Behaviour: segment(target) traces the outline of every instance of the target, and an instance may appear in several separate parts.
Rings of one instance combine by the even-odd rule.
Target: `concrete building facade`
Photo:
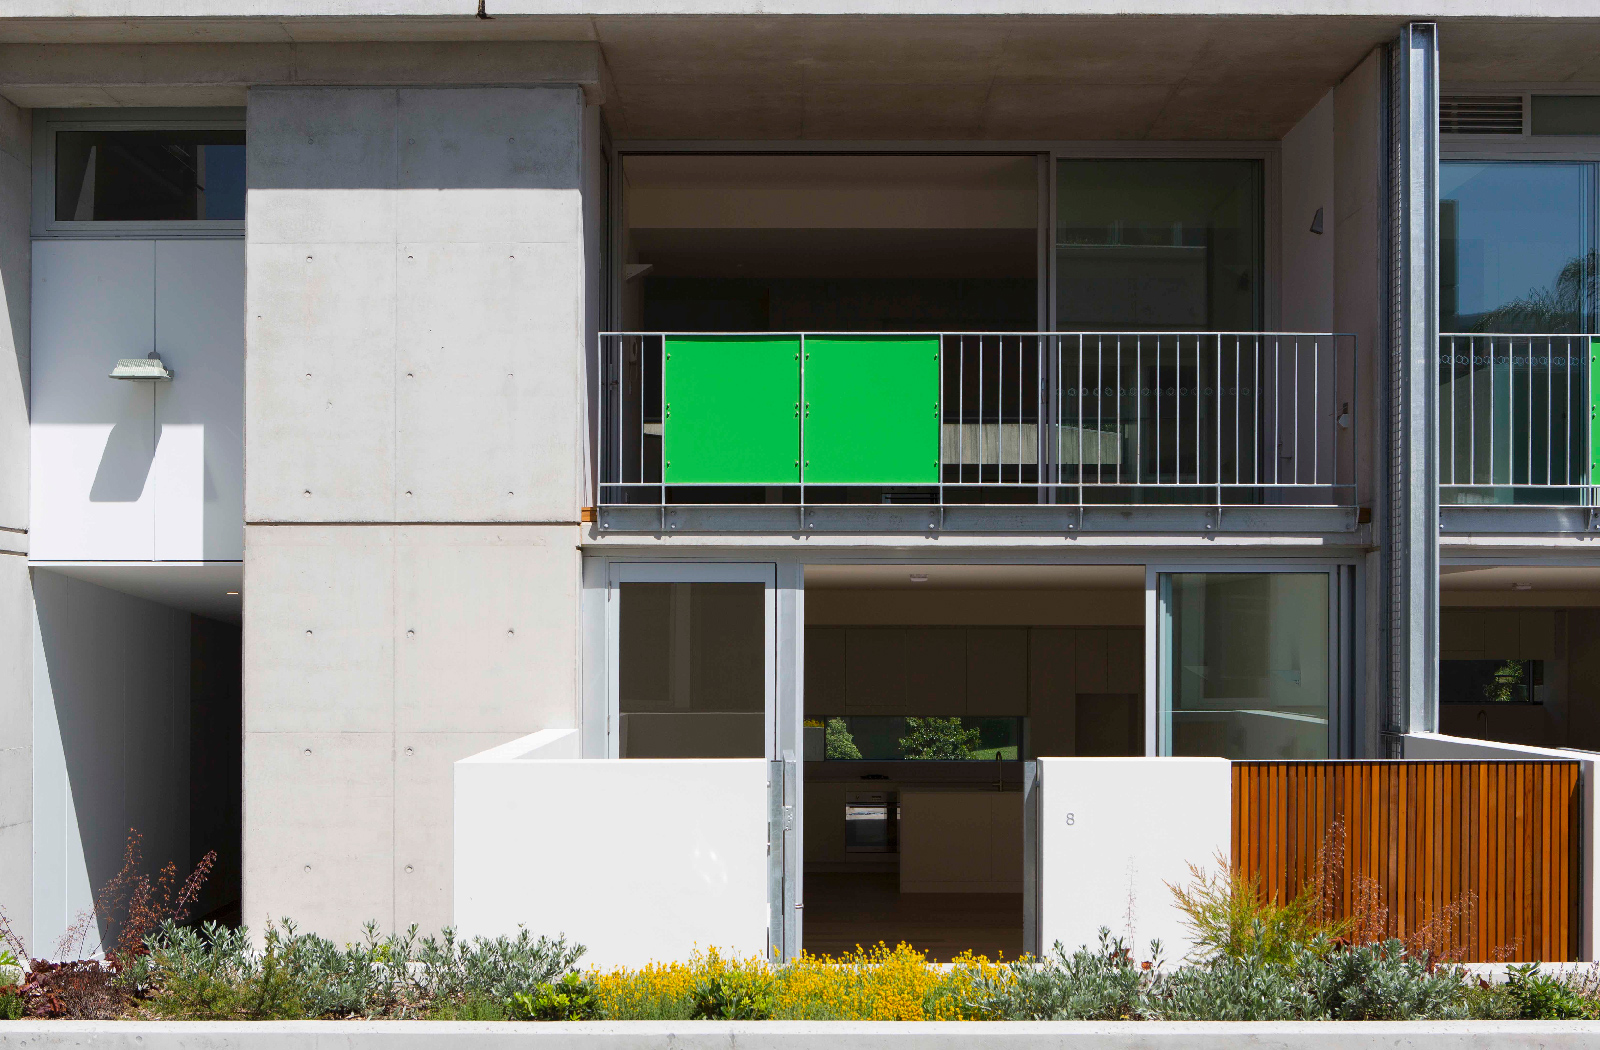
[[[131,828],[153,864],[219,856],[204,913],[257,928],[276,917],[343,939],[362,926],[562,931],[591,912],[551,902],[629,869],[698,901],[765,899],[748,947],[784,955],[859,940],[861,907],[954,945],[1018,950],[1037,936],[1036,837],[1020,814],[1039,760],[1066,757],[1399,758],[1406,733],[1443,731],[1550,747],[1600,748],[1600,703],[1586,680],[1600,599],[1588,375],[1599,254],[1600,19],[1560,0],[1509,13],[1483,2],[1211,4],[563,4],[406,0],[384,5],[18,1],[0,16],[0,905],[36,951],[47,952],[117,869]],[[664,921],[640,942],[662,951],[694,923]],[[929,895],[964,896],[963,913],[918,911]]]

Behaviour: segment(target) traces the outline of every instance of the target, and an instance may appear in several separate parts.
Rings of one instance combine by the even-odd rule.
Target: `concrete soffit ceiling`
[[[1279,139],[1362,59],[1418,14],[1328,14],[1341,5],[1284,3],[1278,10],[1318,14],[1010,14],[704,14],[517,14],[523,11],[640,10],[641,5],[486,1],[492,19],[477,19],[475,0],[392,0],[388,15],[364,17],[205,17],[205,12],[268,11],[275,5],[234,0],[143,0],[136,8],[198,13],[193,17],[46,17],[51,13],[130,9],[98,0],[10,0],[6,10],[40,17],[0,16],[0,94],[27,106],[239,105],[249,83],[579,83],[604,110],[613,135],[622,140],[933,141],[1258,141]],[[1600,83],[1600,17],[1442,19],[1445,80],[1452,82]],[[326,0],[314,5],[333,12],[366,6],[345,0]],[[1016,9],[1088,10],[1090,5],[1018,4]],[[1585,9],[1553,0],[1550,10],[1571,15]],[[735,5],[707,3],[702,10],[734,10]]]

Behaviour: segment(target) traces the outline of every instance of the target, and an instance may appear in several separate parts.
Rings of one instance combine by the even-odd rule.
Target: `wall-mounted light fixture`
[[[1310,228],[1312,234],[1320,235],[1324,233],[1324,209],[1320,206],[1314,214]]]
[[[163,364],[158,352],[152,351],[144,358],[127,358],[118,360],[108,377],[121,380],[152,382],[163,382],[172,380],[174,373]]]

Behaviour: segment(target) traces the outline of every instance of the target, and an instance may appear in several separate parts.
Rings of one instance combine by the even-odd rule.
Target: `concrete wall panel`
[[[293,89],[253,91],[250,112],[249,478],[247,518],[262,521],[574,521],[581,465],[584,257],[580,171],[582,95],[578,88]]]
[[[268,920],[292,919],[301,927],[342,942],[358,938],[363,923],[374,920],[388,930],[395,921],[392,857],[395,831],[393,736],[387,733],[279,733],[246,731],[244,738],[245,803],[243,920],[258,936]]]
[[[248,177],[250,190],[314,190],[393,189],[396,185],[398,147],[395,139],[398,98],[394,88],[360,88],[282,87],[252,92],[247,112]],[[331,241],[364,240],[360,226],[322,228],[322,238]],[[251,239],[259,237],[258,223],[268,231],[280,216],[271,208],[263,214],[248,214]],[[336,206],[325,215],[337,219],[340,195],[322,197]]]
[[[386,528],[309,527],[250,527],[245,568],[244,723],[246,732],[389,732],[393,726],[394,654],[393,529]]]
[[[451,881],[450,763],[534,729],[577,725],[579,532],[576,526],[276,526],[248,527],[245,598],[245,915],[254,927],[265,915],[288,916],[332,937],[352,936],[368,917],[396,929],[415,922],[432,931],[450,921]]]
[[[575,622],[580,570],[575,528],[414,527],[397,529],[395,596],[397,645],[394,703],[396,729],[402,732],[526,732],[529,726],[577,725],[576,701],[578,647]]]
[[[394,248],[388,244],[338,243],[248,245],[246,404],[247,450],[246,519],[256,521],[385,521],[393,519],[393,472],[396,297]]]
[[[582,409],[580,369],[582,281],[581,255],[569,245],[504,243],[408,244],[399,251],[399,284],[396,505],[400,520],[442,521],[475,520],[575,521]]]
[[[400,818],[395,823],[394,864],[395,913],[431,932],[453,922],[454,863],[450,847],[453,829],[453,763],[516,738],[516,734],[435,732],[401,733],[396,736],[395,808]]]

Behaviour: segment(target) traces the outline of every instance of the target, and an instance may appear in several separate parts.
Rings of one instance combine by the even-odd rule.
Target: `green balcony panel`
[[[1590,427],[1591,455],[1591,464],[1587,483],[1593,485],[1600,479],[1600,338],[1591,339],[1590,352],[1590,381],[1589,388],[1591,419]]]
[[[665,339],[663,370],[665,413],[663,424],[664,477],[667,484],[718,484],[781,485],[798,483],[800,439],[799,412],[800,377],[799,340],[796,336],[739,336],[669,337]]]
[[[806,337],[804,454],[806,484],[933,485],[939,481],[939,339],[935,336]]]

